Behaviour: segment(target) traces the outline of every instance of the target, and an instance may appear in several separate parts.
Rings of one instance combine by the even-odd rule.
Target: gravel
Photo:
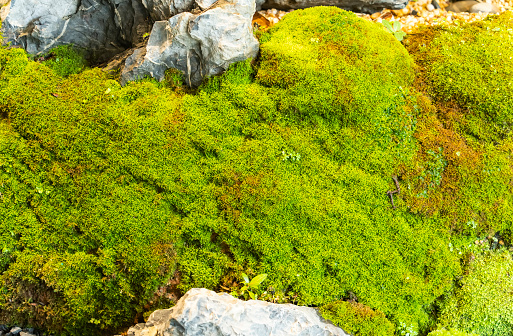
[[[420,26],[424,25],[451,24],[459,24],[463,22],[471,22],[484,19],[489,13],[470,13],[466,12],[456,13],[445,10],[451,3],[447,0],[418,0],[409,2],[405,8],[398,10],[383,9],[385,10],[371,14],[356,13],[358,16],[371,21],[380,22],[383,20],[394,21],[399,21],[402,25],[402,30],[409,34],[416,32]],[[256,15],[259,19],[255,21],[261,26],[271,26],[277,23],[289,12],[294,10],[284,11],[274,9],[260,10]],[[484,1],[478,1],[482,7],[496,8],[501,13],[511,9],[513,0],[486,0]]]

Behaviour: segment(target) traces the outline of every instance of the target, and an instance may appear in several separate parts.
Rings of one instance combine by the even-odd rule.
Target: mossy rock
[[[394,335],[394,326],[381,311],[372,310],[371,308],[355,301],[338,301],[322,306],[319,310],[322,316],[335,324],[351,335],[358,336],[390,336]]]

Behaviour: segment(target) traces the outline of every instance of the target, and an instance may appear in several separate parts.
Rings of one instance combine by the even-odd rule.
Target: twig
[[[400,194],[400,188],[397,176],[392,176],[392,178],[395,184],[396,188],[396,190],[387,191],[386,194],[389,196],[391,204],[393,209],[396,209],[396,207],[394,203],[393,194]]]

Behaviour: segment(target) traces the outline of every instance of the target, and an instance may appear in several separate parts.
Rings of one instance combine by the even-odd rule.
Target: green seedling
[[[398,41],[402,41],[404,37],[407,34],[403,31],[402,30],[402,26],[400,22],[398,21],[391,22],[387,20],[383,20],[382,23],[386,30],[393,34],[397,39]]]
[[[248,293],[250,298],[254,300],[258,299],[259,293],[258,295],[259,289],[259,285],[267,278],[267,274],[261,274],[256,276],[250,281],[248,275],[242,272],[242,276],[244,283],[243,287],[240,290],[240,294],[235,291],[231,293],[231,295],[236,297],[241,296],[245,296],[246,291]]]

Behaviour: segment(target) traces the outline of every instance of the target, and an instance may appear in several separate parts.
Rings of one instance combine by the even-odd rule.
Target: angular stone
[[[206,335],[213,336],[259,336],[263,335],[286,336],[325,336],[332,335],[349,336],[346,332],[320,317],[316,310],[312,308],[297,306],[290,304],[275,304],[257,300],[243,301],[235,298],[225,293],[220,294],[204,289],[191,289],[178,302],[173,308],[153,312],[145,325],[138,324],[128,330],[128,336],[162,336],[166,335],[181,336],[202,336]]]
[[[222,73],[234,62],[256,57],[259,45],[252,31],[251,22],[255,9],[255,0],[231,0],[219,2],[211,9],[196,15],[187,12],[176,15],[165,21],[159,21],[154,24],[147,46],[133,53],[127,60],[121,74],[121,82],[124,86],[126,82],[150,76],[160,81],[164,78],[165,72],[168,68],[174,68],[180,70],[184,75],[186,82],[189,86],[198,86],[204,78]]]
[[[149,28],[148,14],[137,0],[16,0],[11,3],[9,14],[2,23],[5,44],[11,41],[13,45],[20,45],[29,53],[34,54],[43,53],[59,45],[72,44],[85,50],[88,58],[101,62],[124,50],[139,39],[138,33]]]
[[[151,18],[155,21],[159,21],[166,20],[175,15],[184,12],[191,11],[194,6],[194,0],[142,0],[144,7],[150,12]]]
[[[201,82],[202,78],[200,66],[201,59],[198,53],[201,49],[198,41],[194,40],[188,32],[188,27],[190,20],[196,16],[187,12],[173,16],[167,21],[159,21],[154,24],[149,40],[146,46],[137,50],[126,60],[124,68],[121,75],[121,84],[124,85],[127,81],[141,79],[147,76],[152,77],[160,81],[164,79],[165,71],[170,68],[175,68],[181,70],[187,74],[187,79],[188,83],[196,83]]]

